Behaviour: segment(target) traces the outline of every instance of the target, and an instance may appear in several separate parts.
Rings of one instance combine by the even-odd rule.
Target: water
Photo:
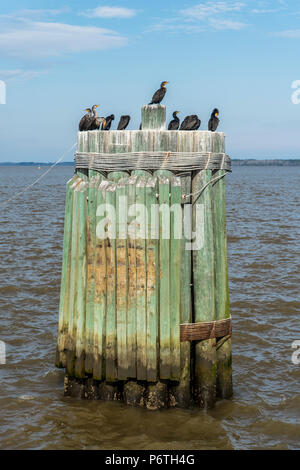
[[[7,348],[7,365],[0,365],[0,449],[295,449],[300,447],[300,398],[299,391],[300,365],[294,365],[291,360],[293,341],[300,340],[299,306],[300,264],[300,210],[300,168],[281,168],[235,167],[232,175],[228,176],[228,230],[231,303],[233,319],[233,350],[234,396],[232,400],[219,402],[214,410],[207,412],[196,410],[170,410],[152,413],[139,409],[131,409],[119,403],[88,402],[63,397],[63,371],[54,369],[63,231],[65,183],[72,175],[72,167],[60,167],[53,170],[43,182],[1,210],[0,221],[0,340],[5,341]],[[0,201],[23,188],[42,173],[35,168],[1,167]]]

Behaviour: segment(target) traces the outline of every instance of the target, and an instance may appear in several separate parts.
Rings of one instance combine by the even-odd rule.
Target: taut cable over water
[[[12,197],[1,203],[0,202],[0,207],[2,207],[6,205],[13,200],[14,200],[24,193],[30,189],[43,179],[51,170],[61,162],[62,162],[66,155],[70,153],[77,145],[77,141],[75,144],[73,144],[71,148],[70,148],[52,165],[38,178],[32,183],[16,194],[15,193]]]

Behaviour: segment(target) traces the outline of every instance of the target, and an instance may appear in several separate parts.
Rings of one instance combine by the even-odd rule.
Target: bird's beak
[[[103,128],[107,127],[106,126],[106,120],[104,120],[102,124],[103,124]]]

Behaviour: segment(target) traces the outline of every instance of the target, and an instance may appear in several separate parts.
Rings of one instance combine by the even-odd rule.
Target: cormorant
[[[105,118],[101,117],[98,116],[97,108],[101,105],[94,105],[92,108],[93,116],[91,119],[90,124],[88,130],[96,130],[100,129],[101,124],[105,123]]]
[[[168,130],[178,130],[180,122],[179,117],[178,119],[177,115],[179,112],[180,111],[177,111],[173,112],[173,117],[174,119],[170,121],[168,128]]]
[[[122,115],[120,119],[117,130],[125,130],[127,127],[131,119],[129,115]]]
[[[88,130],[89,127],[91,122],[92,116],[92,112],[91,108],[87,108],[86,110],[85,108],[86,113],[81,119],[79,125],[79,131],[84,131]]]
[[[219,114],[219,110],[216,108],[215,108],[212,113],[210,119],[208,123],[208,130],[214,132],[215,132],[219,124],[219,117],[218,119]]]
[[[180,127],[180,130],[196,130],[200,127],[201,123],[201,121],[198,117],[197,115],[192,115],[185,117],[185,118]]]
[[[112,115],[106,117],[105,120],[106,122],[102,124],[102,130],[108,131],[109,130],[110,130],[112,122],[115,118],[115,117],[112,113]]]
[[[152,98],[152,101],[148,104],[150,105],[155,104],[159,104],[163,99],[167,91],[165,85],[169,83],[168,81],[163,81],[161,84],[161,86],[154,94]]]

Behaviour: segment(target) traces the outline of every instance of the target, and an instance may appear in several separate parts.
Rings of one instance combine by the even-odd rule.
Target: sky
[[[220,111],[220,131],[226,132],[226,151],[233,158],[300,158],[300,103],[299,83],[300,77],[300,2],[296,0],[188,1],[181,0],[149,1],[126,0],[106,1],[57,1],[14,0],[1,3],[0,24],[0,102],[6,84],[6,104],[0,104],[0,161],[55,161],[75,142],[79,121],[87,107],[100,103],[100,115],[115,114],[117,122],[121,114],[130,114],[132,118],[129,129],[139,128],[141,106],[148,103],[162,81],[170,81],[164,103],[167,107],[167,117],[169,121],[173,111],[179,110],[181,118],[189,114],[198,114],[202,121],[201,129],[206,130],[210,114],[216,106]],[[65,160],[73,160],[70,154]]]

